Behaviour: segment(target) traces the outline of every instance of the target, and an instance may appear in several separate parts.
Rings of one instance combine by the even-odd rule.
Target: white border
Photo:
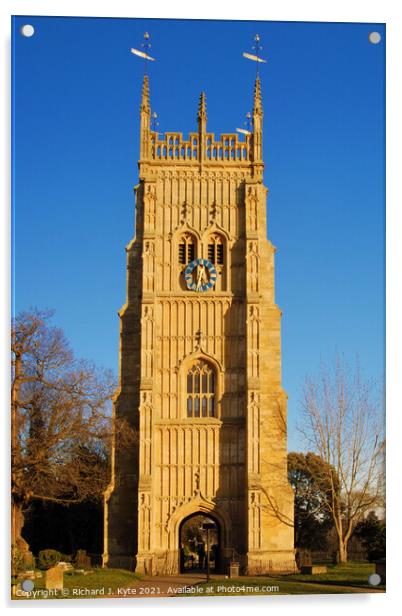
[[[365,614],[378,615],[379,611],[401,602],[399,591],[399,573],[401,569],[400,498],[400,444],[402,404],[400,388],[396,387],[402,376],[401,350],[402,346],[400,321],[402,317],[401,286],[401,212],[402,204],[400,182],[402,161],[401,154],[401,113],[402,105],[400,69],[402,55],[400,2],[391,0],[339,0],[329,3],[322,0],[256,0],[252,3],[224,0],[220,2],[209,0],[195,3],[173,0],[146,2],[123,1],[55,0],[17,1],[3,0],[0,6],[1,39],[4,51],[1,72],[2,91],[0,120],[4,142],[0,152],[3,201],[0,224],[0,262],[3,284],[1,299],[0,339],[2,343],[1,389],[3,396],[3,410],[8,408],[9,379],[8,374],[10,307],[8,297],[9,274],[10,182],[10,97],[10,14],[35,15],[191,18],[238,19],[256,19],[293,21],[386,22],[387,26],[387,355],[387,421],[388,447],[387,479],[388,491],[388,569],[387,574],[388,590],[386,595],[338,595],[271,597],[262,598],[198,599],[146,600],[145,604],[136,599],[116,602],[87,600],[59,603],[57,609],[124,609],[153,611],[161,608],[165,611],[190,610],[192,614],[219,609],[248,609],[292,613],[307,610],[312,614],[337,614],[345,608],[364,609]],[[8,607],[8,540],[6,531],[1,533],[1,561],[5,566],[1,581],[3,604]],[[13,602],[12,607],[18,611],[28,609],[55,609],[54,601],[27,603],[22,607]],[[9,438],[9,423],[2,419],[3,450],[7,451]],[[3,504],[9,500],[8,481],[3,484],[4,493]],[[2,521],[8,527],[8,510],[2,506]],[[3,477],[9,460],[3,455]]]

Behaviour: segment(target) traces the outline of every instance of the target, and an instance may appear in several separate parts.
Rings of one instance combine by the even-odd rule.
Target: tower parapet
[[[197,116],[198,132],[190,132],[187,137],[181,132],[166,132],[161,134],[151,128],[151,112],[148,75],[144,75],[141,105],[141,136],[139,165],[152,162],[174,164],[178,162],[200,164],[226,163],[236,165],[249,165],[257,161],[262,167],[262,111],[260,78],[257,77],[254,96],[253,123],[253,132],[247,135],[241,136],[237,133],[223,133],[217,136],[211,132],[207,132],[207,118],[205,93],[201,92]]]
[[[216,139],[214,133],[205,133],[204,137],[205,141],[204,149],[202,146],[200,133],[192,132],[185,139],[182,132],[166,132],[163,138],[158,138],[156,133],[151,133],[151,160],[158,161],[176,162],[179,161],[196,163],[201,161],[205,163],[211,162],[222,161],[226,163],[248,163],[252,162],[250,145],[251,141],[248,135],[244,141],[240,139],[236,133],[226,133],[222,134]]]

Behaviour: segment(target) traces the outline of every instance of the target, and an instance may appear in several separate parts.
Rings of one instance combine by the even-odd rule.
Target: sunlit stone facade
[[[139,183],[136,187],[136,233],[127,247],[127,300],[120,312],[120,382],[115,398],[115,417],[125,417],[139,432],[138,444],[127,450],[114,441],[112,481],[105,495],[105,530],[104,565],[136,568],[137,572],[156,573],[177,573],[179,565],[179,534],[181,522],[196,512],[206,513],[218,524],[222,569],[233,559],[240,561],[243,572],[256,573],[294,569],[293,528],[293,493],[287,481],[286,395],[281,386],[281,312],[274,300],[274,247],[267,238],[266,211],[267,189],[263,183],[262,138],[263,117],[260,80],[255,81],[252,130],[249,135],[223,134],[218,138],[208,132],[205,95],[200,95],[197,130],[186,138],[180,133],[165,133],[162,138],[152,130],[148,76],[144,77],[141,106]]]

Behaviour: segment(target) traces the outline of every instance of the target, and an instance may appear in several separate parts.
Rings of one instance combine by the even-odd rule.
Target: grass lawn
[[[296,574],[285,577],[289,580],[302,581],[306,582],[310,581],[334,584],[372,588],[368,582],[368,578],[370,574],[375,572],[375,567],[374,563],[350,561],[342,565],[337,565],[327,564],[327,573],[311,575]]]
[[[126,587],[139,581],[142,577],[132,572],[121,569],[103,569],[99,568],[86,575],[64,573],[64,592],[59,591],[56,595],[45,596],[39,592],[37,596],[25,597],[13,597],[17,599],[46,599],[50,598],[54,599],[71,598],[85,598],[106,597],[114,594],[119,587]],[[45,589],[44,572],[43,577],[35,580],[35,590],[41,591]],[[96,591],[92,594],[87,593],[86,589]],[[84,593],[80,594],[80,590],[84,590]]]
[[[385,592],[385,586],[372,587],[368,583],[368,576],[376,570],[372,563],[350,562],[344,565],[327,565],[328,569],[326,574],[308,575],[296,574],[267,577],[249,577],[243,576],[236,579],[226,579],[221,576],[219,580],[212,577],[210,582],[196,585],[204,590],[195,596],[248,595],[326,594],[364,593],[373,592]],[[35,580],[35,590],[37,594],[26,597],[14,597],[15,599],[92,598],[113,596],[119,588],[133,587],[140,583],[142,577],[130,571],[119,569],[97,569],[86,575],[64,573],[64,591],[56,593],[44,590],[44,577]],[[152,578],[143,581],[143,585],[158,584],[158,578]]]
[[[370,586],[368,582],[368,576],[376,570],[374,564],[358,562],[349,562],[344,565],[327,565],[329,571],[325,574],[309,575],[295,574],[283,576],[267,577],[242,577],[237,579],[223,580],[211,580],[210,584],[201,584],[208,596],[217,595],[272,595],[295,594],[340,594],[351,593],[384,592],[386,588],[382,585],[376,587]]]

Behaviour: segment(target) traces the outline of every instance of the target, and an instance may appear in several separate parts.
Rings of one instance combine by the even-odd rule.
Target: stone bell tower
[[[139,182],[136,188],[136,235],[127,247],[127,300],[120,312],[120,376],[114,404],[115,417],[124,417],[138,432],[138,442],[128,450],[115,437],[111,483],[105,494],[105,526],[104,565],[131,568],[151,574],[179,572],[180,526],[194,514],[205,514],[216,523],[219,533],[220,565],[224,571],[232,558],[240,561],[243,572],[254,573],[294,570],[293,521],[293,493],[287,481],[286,395],[281,386],[281,312],[274,300],[274,247],[267,238],[266,211],[267,188],[263,185],[262,135],[263,113],[259,76],[254,84],[253,130],[242,139],[236,134],[215,135],[207,131],[206,97],[201,93],[197,118],[197,130],[186,137],[180,132],[165,132],[162,138],[152,129],[148,76],[144,77],[141,103]]]

